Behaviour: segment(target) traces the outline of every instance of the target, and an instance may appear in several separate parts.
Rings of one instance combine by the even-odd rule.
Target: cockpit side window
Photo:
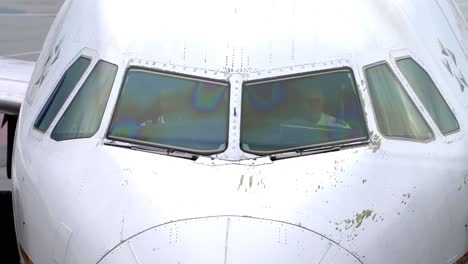
[[[100,60],[96,65],[85,82],[76,95],[55,127],[51,134],[51,138],[58,141],[81,138],[87,138],[93,136],[99,128],[117,72],[118,67],[106,61]]]
[[[80,57],[69,67],[62,77],[41,111],[36,120],[33,126],[40,131],[45,132],[49,127],[52,122],[75,87],[86,71],[92,61],[88,58]]]
[[[380,132],[385,136],[393,138],[397,138],[426,141],[433,138],[433,132],[409,96],[406,92],[398,79],[386,62],[372,66],[366,67],[365,73],[372,101],[373,106]]]
[[[331,146],[337,146],[366,141],[368,137],[367,128],[365,123],[357,89],[351,68],[342,68],[328,71],[274,79],[248,82],[243,87],[242,99],[241,148],[246,152],[261,155],[266,155]]]
[[[442,133],[445,135],[459,130],[459,125],[456,118],[429,75],[424,69],[411,58],[397,60],[397,65],[425,108],[428,112]]]

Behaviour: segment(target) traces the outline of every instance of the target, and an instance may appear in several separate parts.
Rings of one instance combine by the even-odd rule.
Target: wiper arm
[[[187,152],[174,149],[170,148],[165,148],[149,146],[139,145],[134,145],[130,148],[132,149],[150,152],[153,153],[166,155],[181,158],[189,159],[195,161],[199,158],[199,155]]]
[[[298,149],[281,153],[270,155],[271,162],[272,161],[297,157],[310,155],[319,154],[338,151],[342,149],[343,146],[339,145],[336,146],[319,147],[315,147],[299,149]]]
[[[149,152],[157,154],[171,156],[181,158],[183,158],[195,161],[201,156],[199,155],[171,148],[158,147],[154,146],[150,146],[120,142],[112,141],[108,141],[103,144],[107,145],[125,148],[129,149]]]
[[[339,151],[344,148],[349,148],[369,144],[368,140],[364,141],[361,141],[349,143],[344,143],[337,145],[317,147],[300,148],[292,150],[288,150],[284,152],[270,155],[270,159],[273,161],[284,159],[297,157],[318,154],[332,152]]]

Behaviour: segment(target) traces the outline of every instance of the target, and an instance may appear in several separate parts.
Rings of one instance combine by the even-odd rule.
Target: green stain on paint
[[[356,228],[359,228],[362,224],[365,219],[369,218],[372,214],[372,210],[364,210],[362,213],[358,214],[356,214]]]
[[[370,149],[371,149],[373,153],[375,153],[380,149],[382,142],[382,140],[379,134],[375,133],[372,131],[371,130],[369,137],[370,135]]]
[[[244,175],[242,175],[240,179],[240,184],[239,182],[238,190],[242,187],[244,178]]]

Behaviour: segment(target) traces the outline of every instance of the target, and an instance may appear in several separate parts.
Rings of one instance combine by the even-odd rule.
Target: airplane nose
[[[208,217],[176,221],[151,228],[124,241],[102,259],[99,263],[106,264],[135,263],[133,264],[168,263],[180,264],[185,263],[202,264],[244,264],[273,263],[286,264],[293,263],[297,264],[326,263],[362,263],[359,259],[336,243],[318,233],[300,226],[278,221],[236,216],[223,216],[221,217]]]

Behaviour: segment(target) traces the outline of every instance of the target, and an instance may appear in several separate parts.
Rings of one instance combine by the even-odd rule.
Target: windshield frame
[[[351,146],[358,146],[364,144],[368,144],[370,139],[368,125],[365,116],[365,105],[362,99],[362,95],[359,90],[359,87],[357,83],[353,68],[348,66],[342,66],[344,67],[331,68],[292,74],[279,76],[270,77],[259,79],[254,79],[242,82],[242,95],[246,86],[264,83],[269,83],[277,81],[291,80],[300,78],[304,78],[326,74],[330,74],[340,72],[346,72],[351,74],[352,78],[351,82],[352,82],[354,91],[357,97],[357,103],[360,109],[360,116],[361,124],[363,124],[363,128],[365,135],[364,137],[347,140],[334,141],[327,143],[306,145],[302,146],[282,149],[271,151],[254,151],[243,148],[243,136],[244,119],[242,113],[242,108],[244,101],[244,96],[241,97],[241,102],[240,135],[239,147],[243,152],[259,156],[267,156],[291,152],[326,148],[335,146],[344,147],[348,145]]]
[[[209,156],[224,153],[229,147],[230,122],[231,114],[231,83],[225,79],[216,79],[199,76],[195,76],[177,72],[169,71],[136,65],[131,65],[126,68],[120,87],[118,95],[112,111],[111,119],[106,132],[105,138],[111,141],[123,142],[143,146],[167,149],[169,151],[177,151],[200,155]],[[128,73],[133,70],[144,71],[149,74],[162,75],[180,79],[186,79],[195,81],[208,82],[220,84],[226,87],[228,95],[228,101],[226,125],[226,134],[224,143],[225,147],[223,149],[214,151],[210,150],[208,151],[203,151],[175,146],[134,139],[119,137],[111,135],[111,128],[115,125],[117,111],[122,100],[122,94],[127,81]]]

